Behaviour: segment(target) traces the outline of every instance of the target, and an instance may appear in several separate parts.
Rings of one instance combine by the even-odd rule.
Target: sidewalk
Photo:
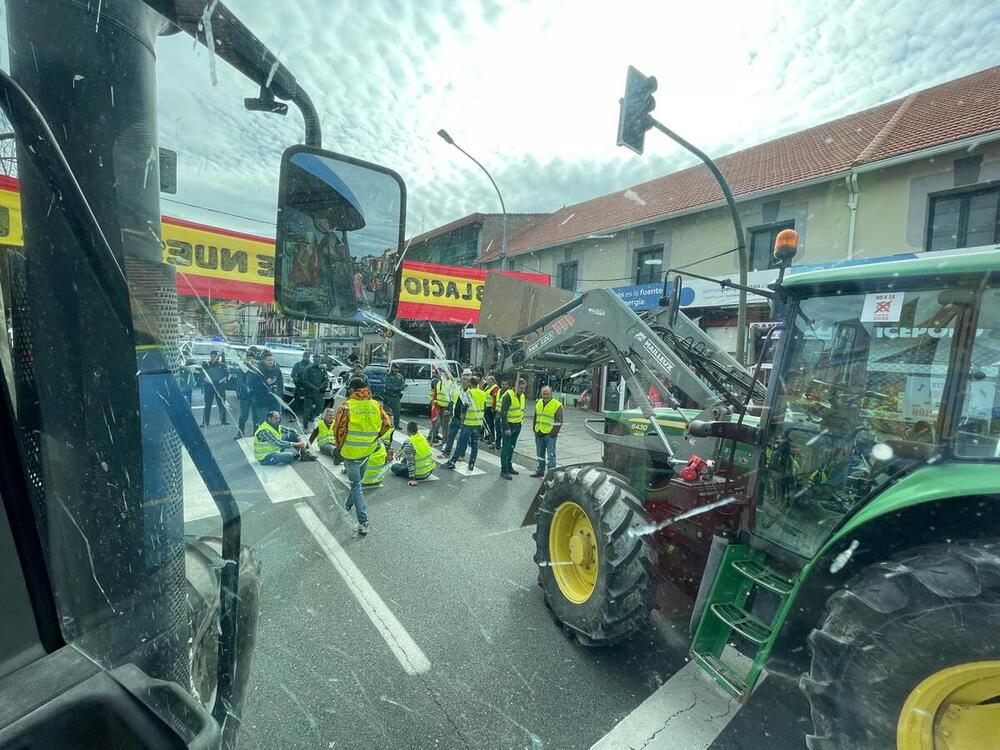
[[[603,420],[602,416],[593,412],[569,406],[564,406],[564,423],[557,440],[556,454],[559,465],[587,462],[600,462],[602,457],[602,444],[590,436],[586,431],[584,420],[589,419]],[[534,469],[537,465],[533,437],[531,427],[534,403],[526,405],[524,425],[515,450],[515,460],[527,467]],[[425,435],[429,427],[429,418],[426,413],[418,416],[413,412],[404,412],[400,420],[401,429],[405,429],[405,422],[411,420],[417,421]],[[498,456],[498,452],[481,439],[479,445],[481,451],[487,451]],[[602,429],[602,425],[598,423],[593,425],[598,430]]]

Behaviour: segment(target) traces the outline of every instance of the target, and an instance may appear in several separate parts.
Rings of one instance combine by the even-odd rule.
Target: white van
[[[391,360],[390,365],[398,364],[407,386],[403,393],[401,405],[410,406],[427,407],[430,403],[429,399],[431,388],[432,367],[437,366],[441,360],[429,359],[415,359],[406,358]],[[452,376],[457,379],[460,372],[459,362],[449,360],[444,362],[448,367]]]

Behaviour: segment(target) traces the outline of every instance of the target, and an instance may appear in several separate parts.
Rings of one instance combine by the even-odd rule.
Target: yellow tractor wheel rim
[[[583,508],[574,502],[566,500],[556,509],[549,531],[549,556],[555,580],[564,597],[575,604],[584,604],[594,592],[598,574],[598,555],[597,538],[592,524]]]
[[[1000,660],[968,663],[944,669],[929,676],[913,689],[904,704],[897,726],[897,750],[984,750],[1000,747]]]

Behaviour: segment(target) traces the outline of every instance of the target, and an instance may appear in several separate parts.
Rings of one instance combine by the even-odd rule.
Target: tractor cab
[[[741,699],[748,695],[792,615],[792,604],[808,605],[809,597],[797,595],[807,578],[837,573],[856,555],[863,559],[915,542],[919,535],[901,520],[905,509],[961,490],[942,486],[940,468],[959,474],[963,466],[1000,459],[1000,404],[997,399],[1000,364],[1000,292],[996,278],[1000,253],[992,250],[952,260],[944,277],[939,260],[927,258],[793,275],[783,283],[790,309],[765,408],[758,427],[754,480],[747,484],[745,526],[728,538],[718,566],[709,565],[702,583],[708,592],[692,646],[692,656],[728,690]],[[882,516],[886,518],[882,541],[860,546],[874,525],[853,537],[849,531]]]

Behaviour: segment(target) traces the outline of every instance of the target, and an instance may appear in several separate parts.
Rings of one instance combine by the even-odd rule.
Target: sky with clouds
[[[499,210],[490,184],[471,162],[435,135],[443,127],[494,174],[510,211],[548,211],[655,177],[692,163],[692,157],[658,134],[649,135],[644,157],[615,146],[617,107],[629,63],[659,78],[656,116],[710,153],[719,155],[1000,63],[1000,4],[935,0],[774,2],[767,1],[698,3],[565,0],[372,0],[349,2],[322,0],[228,0],[229,7],[273,50],[309,92],[320,114],[326,148],[391,166],[405,178],[409,194],[408,236],[473,212]],[[172,202],[162,204],[165,213],[262,234],[272,234],[280,156],[285,147],[302,139],[302,121],[293,106],[287,117],[244,111],[242,98],[256,95],[255,87],[219,60],[216,85],[212,85],[208,51],[183,34],[158,40],[160,144],[179,151],[179,193],[170,199],[240,215],[239,219]]]

